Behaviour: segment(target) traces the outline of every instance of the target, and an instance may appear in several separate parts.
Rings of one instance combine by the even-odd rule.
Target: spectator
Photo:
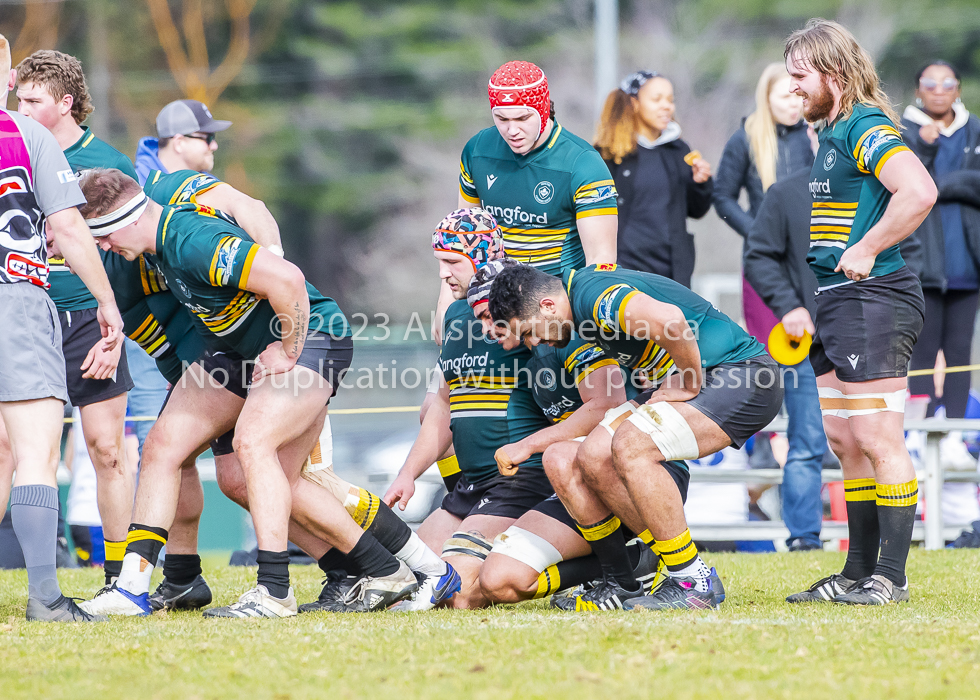
[[[686,217],[701,218],[710,209],[713,184],[710,164],[680,138],[681,128],[673,119],[675,112],[673,88],[669,80],[655,72],[641,71],[628,76],[607,98],[598,128],[595,145],[610,169],[619,194],[619,232],[617,244],[617,262],[625,268],[655,273],[669,278],[689,287],[695,259],[694,241],[686,226]]]
[[[806,260],[809,247],[811,197],[808,190],[810,171],[805,169],[769,187],[748,234],[744,251],[745,278],[783,325],[788,335],[799,338],[806,332],[813,334],[817,281]],[[787,545],[792,552],[819,548],[822,516],[821,485],[821,467],[827,444],[823,426],[814,371],[807,358],[797,365],[783,367],[784,399],[789,419],[788,432],[789,447],[781,491],[783,519],[790,533]]]
[[[813,145],[802,117],[802,98],[789,91],[790,80],[783,63],[772,63],[763,72],[756,87],[756,110],[744,120],[741,128],[729,139],[720,161],[714,195],[714,205],[719,216],[742,237],[746,238],[766,192],[773,183],[802,169],[809,169],[813,162]],[[748,332],[765,343],[769,333],[778,321],[753,288],[743,277],[743,311]],[[749,211],[743,210],[738,200],[743,188],[748,194]]]
[[[165,174],[184,169],[195,170],[201,172],[210,172],[214,166],[214,152],[218,149],[215,134],[232,126],[232,122],[214,119],[206,105],[196,100],[184,99],[169,103],[161,110],[156,119],[158,138],[144,137],[138,143],[135,164],[140,183],[144,184],[150,170],[159,170]]]
[[[934,368],[939,350],[943,352],[947,366],[969,365],[980,286],[980,119],[970,114],[960,100],[959,72],[945,61],[934,61],[919,71],[916,81],[916,106],[908,105],[902,119],[905,141],[923,163],[936,182],[939,192],[937,204],[914,234],[922,249],[922,263],[919,275],[925,299],[925,324],[912,354],[911,365],[914,370]],[[945,375],[941,400],[948,418],[962,418],[965,413],[970,387],[970,372],[961,372]],[[937,408],[933,376],[910,377],[911,394],[928,394],[931,398],[929,416]]]

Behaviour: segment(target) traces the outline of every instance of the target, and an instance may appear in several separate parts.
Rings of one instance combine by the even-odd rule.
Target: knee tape
[[[507,530],[496,537],[491,552],[505,555],[531,567],[539,574],[549,567],[563,560],[558,550],[549,542],[540,536],[515,526],[511,526]]]
[[[302,473],[302,477],[326,490],[346,507],[350,513],[352,504],[356,506],[360,496],[359,489],[337,476],[331,465],[311,470],[304,466]],[[352,503],[348,502],[353,499]]]
[[[475,532],[455,532],[450,539],[445,542],[442,553],[443,557],[449,556],[462,555],[475,557],[484,561],[492,549],[491,543]]]
[[[617,407],[607,410],[602,421],[599,424],[607,430],[610,435],[614,435],[617,428],[637,410],[635,405],[629,401]]]
[[[638,408],[628,419],[632,424],[651,437],[665,459],[670,460],[697,459],[700,455],[696,437],[687,422],[675,408],[665,401],[654,404],[646,404]]]
[[[443,373],[441,366],[437,361],[435,369],[428,379],[426,390],[426,392],[435,394],[439,392],[440,386],[440,379]]]
[[[314,447],[303,468],[304,473],[332,467],[332,434],[329,417],[328,415],[324,421],[323,427],[317,443]]]
[[[906,397],[907,393],[905,389],[891,392],[852,394],[844,394],[836,389],[825,387],[818,387],[818,393],[822,416],[827,416],[845,418],[872,414],[882,412],[891,412],[904,413]]]

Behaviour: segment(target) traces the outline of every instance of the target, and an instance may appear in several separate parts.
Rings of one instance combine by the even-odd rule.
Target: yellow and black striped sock
[[[410,526],[400,518],[376,495],[361,488],[361,503],[370,502],[370,506],[365,506],[364,510],[373,514],[368,518],[369,523],[363,530],[371,533],[386,550],[393,554],[397,554],[406,545],[412,534]]]
[[[559,562],[549,567],[539,574],[538,581],[538,589],[533,598],[541,598],[562,589],[571,588],[581,584],[596,580],[602,577],[602,568],[598,558],[594,555],[588,555]]]
[[[126,544],[126,553],[135,553],[148,562],[151,566],[155,566],[161,550],[166,543],[168,532],[164,529],[133,523],[128,530]]]
[[[455,454],[437,461],[438,468],[448,491],[452,492],[462,475],[458,460]]]
[[[679,535],[666,541],[657,541],[653,547],[654,551],[661,556],[669,572],[679,572],[691,566],[698,559],[698,551],[691,537],[690,530],[686,529]]]
[[[918,480],[914,478],[907,482],[899,484],[876,484],[876,502],[881,538],[880,554],[874,573],[889,578],[895,585],[902,586],[906,584],[905,567],[910,547],[918,495]]]
[[[847,559],[840,575],[855,581],[873,574],[878,558],[880,538],[878,509],[876,503],[876,484],[873,478],[844,480],[845,502],[848,522],[849,540]]]
[[[611,515],[606,518],[589,526],[577,525],[583,536],[589,544],[600,563],[602,573],[605,578],[616,582],[624,589],[628,591],[634,591],[638,589],[639,585],[635,578],[626,547],[626,543],[620,520],[615,515]]]
[[[104,566],[105,584],[110,585],[114,579],[118,577],[122,568],[122,563],[127,547],[127,540],[117,541],[104,540],[105,560]]]

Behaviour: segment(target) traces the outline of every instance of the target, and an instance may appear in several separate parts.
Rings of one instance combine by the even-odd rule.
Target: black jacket
[[[743,119],[742,126],[728,141],[717,170],[714,192],[714,205],[717,213],[736,233],[745,238],[760,207],[765,193],[751,154],[751,150]],[[788,127],[777,123],[778,153],[776,175],[778,181],[802,169],[810,170],[814,158],[806,123],[801,120],[798,124]],[[743,186],[747,191],[749,202],[749,212],[744,211],[738,201]]]
[[[804,306],[815,317],[815,296],[818,285],[814,274],[806,261],[809,248],[809,224],[812,199],[808,187],[810,170],[801,170],[796,174],[773,184],[767,192],[747,237],[743,251],[743,269],[746,278],[779,319],[797,307]]]
[[[690,287],[695,260],[694,236],[687,231],[687,217],[701,218],[710,210],[713,179],[700,184],[694,182],[692,167],[684,162],[684,156],[692,150],[684,140],[678,139],[657,146],[651,150],[639,146],[636,152],[628,156],[618,165],[611,161],[606,161],[618,191],[618,217],[617,262],[625,268],[656,273]],[[660,188],[669,187],[666,210],[649,226],[642,222],[631,222],[631,210],[638,199],[652,188]],[[641,154],[645,157],[660,157],[668,182],[637,182],[635,175]],[[663,246],[670,246],[665,254]]]
[[[945,291],[947,285],[945,261],[945,244],[939,203],[959,202],[962,206],[961,213],[967,247],[976,266],[980,269],[980,119],[971,114],[965,127],[967,147],[961,169],[937,179],[934,169],[934,161],[938,148],[938,143],[928,144],[919,137],[919,125],[907,119],[902,118],[903,136],[908,146],[919,158],[935,180],[939,192],[937,203],[917,230],[906,241],[920,244],[920,260],[911,259],[906,250],[907,244],[903,241],[902,252],[908,265],[919,277],[922,287]]]

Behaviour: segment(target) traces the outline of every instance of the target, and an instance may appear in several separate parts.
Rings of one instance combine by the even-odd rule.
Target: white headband
[[[137,221],[147,207],[149,200],[146,194],[141,190],[137,195],[117,209],[105,215],[85,220],[89,227],[94,237],[99,238],[109,235]]]

